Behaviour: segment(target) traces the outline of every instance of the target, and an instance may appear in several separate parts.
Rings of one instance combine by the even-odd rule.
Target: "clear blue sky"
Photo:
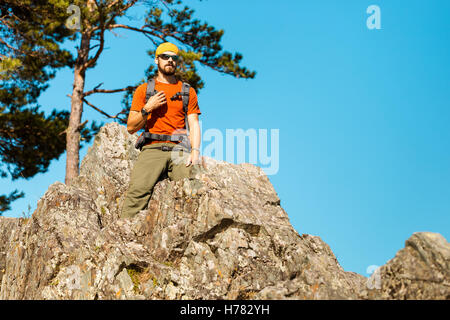
[[[258,72],[255,80],[241,80],[199,68],[206,85],[199,95],[203,129],[216,128],[225,133],[226,129],[280,129],[280,167],[278,173],[269,177],[281,199],[281,203],[297,232],[320,236],[331,247],[343,269],[365,275],[369,265],[383,265],[404,247],[404,241],[417,231],[435,231],[450,239],[450,21],[450,1],[356,0],[337,1],[333,0],[236,1],[206,1],[188,0],[187,4],[196,9],[196,17],[224,30],[223,47],[229,51],[238,51],[244,55],[243,65]],[[104,81],[104,88],[117,88],[134,84],[144,77],[144,71],[151,60],[145,52],[152,45],[145,37],[125,31],[118,31],[121,37],[107,36],[107,47],[96,69],[87,73],[87,90]],[[25,192],[27,197],[12,203],[13,210],[3,215],[18,217],[30,206],[35,210],[37,201],[54,181],[64,181],[65,154],[57,161],[53,161],[48,172],[27,181],[0,180],[2,194],[16,188]],[[46,111],[56,108],[69,110],[70,102],[66,95],[71,92],[73,76],[71,70],[61,70],[39,101]],[[114,114],[120,110],[121,94],[93,96],[90,101]],[[369,30],[366,25],[368,6],[376,4],[381,8],[381,30]],[[109,121],[85,105],[84,119]],[[138,18],[143,16],[138,9],[132,14]],[[87,153],[85,147],[81,152],[82,157]]]

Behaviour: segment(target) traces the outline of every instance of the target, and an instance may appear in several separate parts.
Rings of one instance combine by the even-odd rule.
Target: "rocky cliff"
[[[129,135],[124,127],[112,123],[103,127],[83,160],[78,180],[71,187],[58,182],[51,185],[38,204],[37,208],[30,219],[0,218],[0,299],[450,299],[450,245],[440,234],[424,233],[414,234],[396,256],[374,274],[375,279],[368,279],[356,273],[343,271],[329,246],[316,236],[298,234],[293,228],[272,185],[260,168],[248,164],[234,165],[205,158],[201,169],[194,178],[173,182],[165,179],[157,184],[147,210],[142,211],[132,219],[118,219],[128,185],[130,172],[139,153],[134,149],[135,135]]]

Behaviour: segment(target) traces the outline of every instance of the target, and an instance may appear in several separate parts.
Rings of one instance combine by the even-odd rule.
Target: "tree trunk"
[[[86,69],[85,65],[89,57],[90,35],[83,33],[81,39],[81,44],[79,49],[74,71],[74,77],[73,90],[71,100],[71,111],[69,121],[69,125],[66,132],[66,174],[65,181],[66,185],[70,185],[79,174],[79,159],[80,137],[80,126],[83,109],[83,99],[85,80],[85,73]]]

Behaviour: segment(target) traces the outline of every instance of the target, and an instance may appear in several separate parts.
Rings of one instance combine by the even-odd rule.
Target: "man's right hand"
[[[150,98],[147,102],[143,108],[146,112],[151,112],[156,109],[165,104],[166,102],[166,97],[164,92],[163,91],[159,91],[159,92],[151,97]]]

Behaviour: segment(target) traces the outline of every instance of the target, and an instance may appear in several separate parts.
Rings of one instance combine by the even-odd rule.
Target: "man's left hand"
[[[189,156],[188,160],[186,164],[186,166],[198,164],[200,163],[199,151],[197,150],[191,150],[191,152]]]

